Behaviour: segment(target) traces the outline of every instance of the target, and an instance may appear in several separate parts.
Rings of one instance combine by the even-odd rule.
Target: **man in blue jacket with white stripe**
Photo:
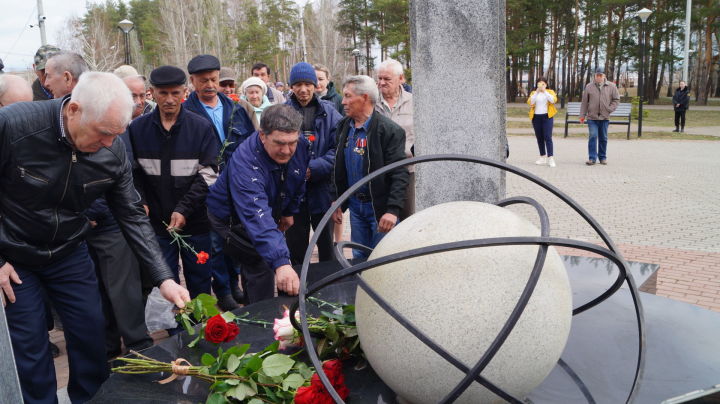
[[[274,297],[276,284],[278,289],[291,295],[297,295],[299,288],[299,277],[291,266],[290,255],[283,233],[293,225],[293,217],[298,211],[301,200],[305,192],[305,178],[309,160],[309,144],[299,133],[303,117],[288,105],[273,105],[264,111],[261,120],[261,129],[240,145],[234,153],[216,182],[210,189],[207,199],[208,216],[214,228],[224,240],[232,239],[233,236],[248,240],[249,248],[236,255],[227,250],[234,260],[243,264],[242,282],[248,304]]]
[[[287,103],[303,115],[301,133],[309,142],[310,162],[306,173],[307,185],[306,195],[301,204],[298,213],[294,217],[294,225],[285,233],[293,265],[302,264],[309,242],[310,227],[316,230],[320,220],[331,204],[331,175],[335,161],[336,143],[336,125],[342,118],[332,103],[320,99],[315,93],[318,82],[314,67],[306,62],[300,62],[293,66],[290,75],[290,84],[293,92]],[[317,243],[320,262],[333,260],[332,247],[332,226],[327,226],[321,233]]]

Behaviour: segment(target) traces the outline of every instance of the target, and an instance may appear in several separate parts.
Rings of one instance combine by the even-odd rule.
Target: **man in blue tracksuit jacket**
[[[320,220],[331,204],[331,175],[335,161],[336,145],[336,125],[342,118],[332,103],[321,100],[315,93],[318,82],[315,70],[312,65],[301,61],[292,67],[290,75],[290,84],[293,91],[287,103],[304,116],[301,133],[310,143],[310,161],[306,176],[308,182],[306,196],[301,203],[298,214],[294,215],[294,225],[285,233],[293,265],[302,264],[309,242],[310,226],[316,231]],[[333,259],[332,248],[333,226],[329,225],[321,232],[317,243],[320,261],[328,261]]]
[[[229,223],[240,224],[252,245],[253,253],[259,257],[252,262],[246,257],[233,256],[232,258],[243,263],[242,282],[248,304],[274,297],[275,284],[280,291],[296,296],[299,289],[299,278],[291,266],[290,255],[283,232],[293,225],[293,217],[298,211],[305,189],[305,177],[309,161],[309,143],[298,134],[303,117],[288,105],[273,105],[264,111],[261,120],[261,129],[240,145],[228,161],[227,166],[209,192],[207,199],[209,218],[215,229],[225,240],[229,237]]]

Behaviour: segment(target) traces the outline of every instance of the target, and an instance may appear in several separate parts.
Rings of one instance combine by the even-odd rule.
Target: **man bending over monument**
[[[182,308],[189,299],[188,291],[173,281],[173,274],[163,260],[149,222],[133,184],[131,168],[122,142],[116,140],[130,121],[133,104],[129,90],[121,80],[109,73],[92,72],[83,74],[71,95],[50,101],[16,104],[0,110],[0,290],[6,313],[24,399],[27,403],[56,403],[56,379],[48,338],[42,289],[46,291],[63,321],[69,360],[68,395],[73,402],[85,402],[93,396],[107,376],[105,357],[104,320],[97,281],[84,239],[91,226],[83,213],[96,198],[104,195],[127,240],[165,298]]]

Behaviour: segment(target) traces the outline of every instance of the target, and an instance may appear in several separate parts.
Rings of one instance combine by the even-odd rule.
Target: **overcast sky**
[[[37,26],[37,0],[0,0],[0,57],[4,63],[6,72],[31,68],[33,61],[33,56],[41,44],[39,28]],[[49,44],[56,44],[58,30],[63,26],[66,19],[75,16],[81,16],[85,13],[86,2],[94,3],[98,0],[43,0],[44,13],[46,17],[46,28],[47,40]],[[28,27],[33,24],[33,28]]]

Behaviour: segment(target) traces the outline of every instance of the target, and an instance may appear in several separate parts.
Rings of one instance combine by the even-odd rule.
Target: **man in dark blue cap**
[[[208,121],[184,108],[182,101],[186,88],[186,74],[175,66],[161,66],[150,73],[151,92],[158,105],[153,112],[139,117],[130,124],[128,133],[133,152],[134,180],[147,211],[165,260],[174,273],[175,279],[179,281],[178,255],[182,259],[184,275],[190,294],[193,298],[201,293],[210,293],[210,269],[199,256],[175,244],[168,231],[173,230],[189,235],[185,239],[198,253],[211,251],[210,230],[205,204],[208,187],[214,183],[217,177],[217,158],[220,147],[212,126]]]
[[[293,265],[302,264],[309,241],[310,228],[316,229],[322,217],[331,204],[331,175],[335,161],[336,143],[336,125],[342,118],[332,103],[320,99],[315,93],[318,83],[314,67],[306,62],[300,62],[292,67],[289,81],[292,92],[286,104],[291,106],[303,116],[301,134],[309,141],[310,162],[306,171],[307,189],[298,212],[294,217],[294,225],[285,232]],[[320,261],[328,261],[333,259],[332,248],[332,226],[326,226],[321,233],[317,244]]]
[[[205,118],[213,124],[218,141],[222,146],[222,154],[219,161],[220,169],[224,165],[231,153],[248,137],[257,129],[256,115],[250,104],[246,100],[233,101],[220,91],[220,75],[221,65],[219,60],[214,56],[205,54],[194,57],[188,64],[188,70],[191,82],[196,90],[189,95],[185,104],[189,110],[194,112]],[[218,298],[218,304],[222,310],[231,310],[238,307],[238,303],[243,300],[243,295],[238,285],[238,274],[231,260],[222,254],[222,241],[215,232],[211,230],[212,250],[211,266],[212,270],[212,288]]]

